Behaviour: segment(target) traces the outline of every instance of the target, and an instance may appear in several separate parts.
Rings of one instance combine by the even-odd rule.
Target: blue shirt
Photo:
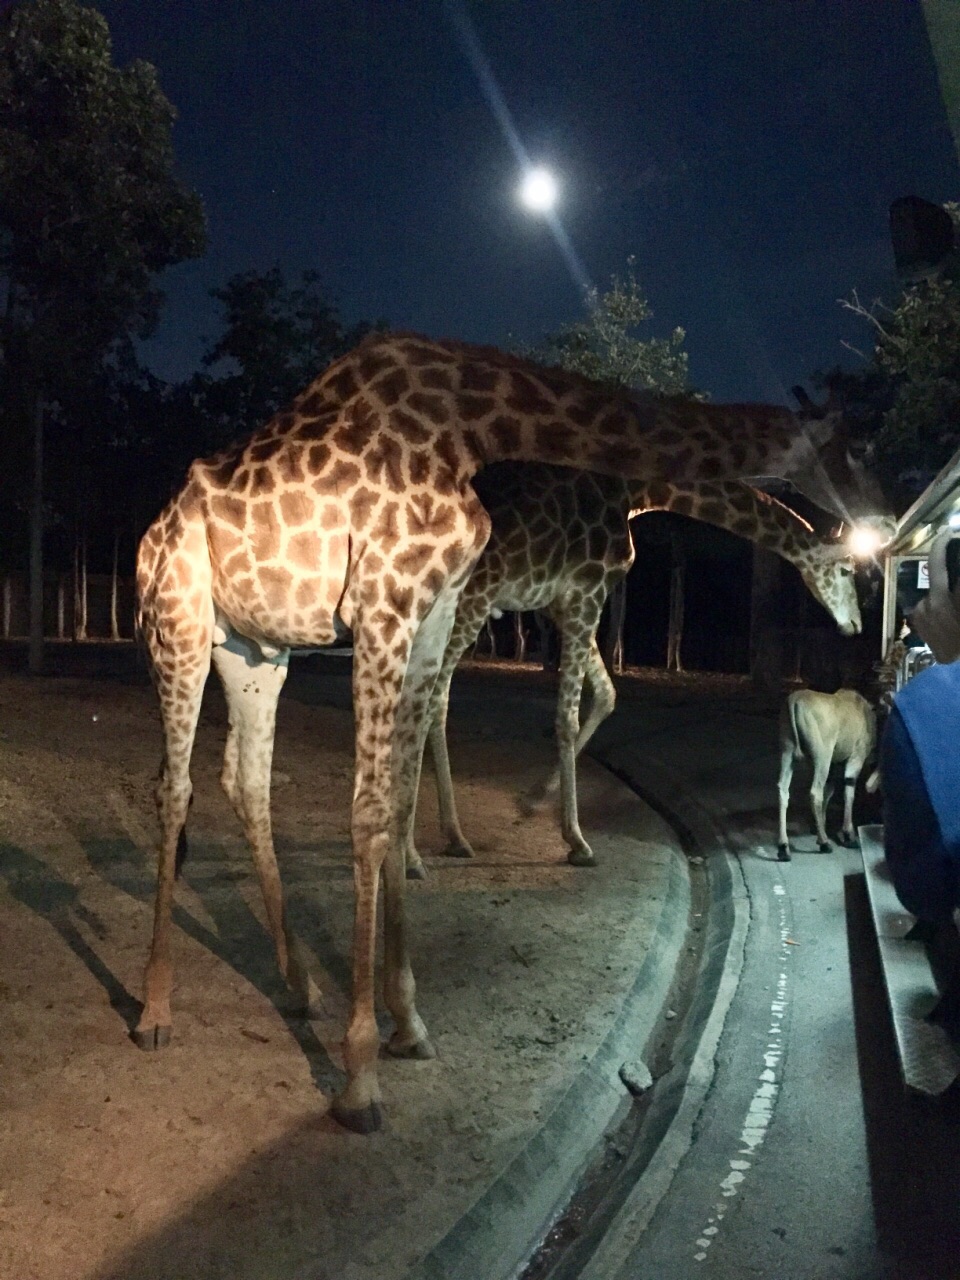
[[[887,862],[898,896],[905,907],[922,920],[944,921],[960,903],[960,662],[929,667],[910,680],[897,695],[881,744],[880,763],[884,800],[884,839]]]

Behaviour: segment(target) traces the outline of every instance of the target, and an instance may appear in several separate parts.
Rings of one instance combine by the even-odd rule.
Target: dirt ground
[[[593,872],[570,868],[552,814],[518,824],[510,797],[543,775],[553,756],[543,734],[459,734],[452,745],[464,825],[480,855],[471,863],[428,857],[429,878],[407,896],[420,1009],[439,1051],[433,1063],[381,1061],[387,1128],[369,1139],[345,1133],[326,1112],[342,1081],[340,1047],[347,1012],[352,894],[347,820],[353,770],[350,712],[281,698],[275,767],[274,811],[277,846],[295,925],[311,950],[327,1006],[325,1018],[309,1023],[290,1017],[241,833],[217,782],[226,720],[218,691],[209,688],[194,757],[190,855],[176,901],[174,1040],[161,1054],[143,1054],[130,1043],[151,926],[155,824],[152,790],[159,757],[159,718],[151,689],[138,683],[0,676],[0,1276],[14,1280],[267,1280],[389,1280],[403,1275],[473,1202],[537,1126],[538,1117],[602,1036],[635,976],[650,932],[649,897],[666,860],[677,857],[669,830],[651,814],[630,840],[605,837],[626,794],[593,764],[584,765],[584,824],[603,863]],[[426,856],[439,845],[433,787],[427,786],[417,842]]]

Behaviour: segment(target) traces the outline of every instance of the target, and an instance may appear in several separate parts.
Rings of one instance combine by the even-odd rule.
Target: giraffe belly
[[[305,574],[296,575],[287,570],[276,569],[272,572],[262,571],[240,591],[234,582],[214,582],[214,599],[217,618],[215,638],[232,630],[256,641],[266,655],[268,648],[278,649],[329,645],[342,640],[348,631],[338,613],[345,586],[345,578]]]

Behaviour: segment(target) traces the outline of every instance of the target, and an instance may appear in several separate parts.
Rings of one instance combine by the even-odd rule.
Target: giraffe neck
[[[814,552],[822,553],[823,543],[807,522],[775,498],[737,482],[718,482],[695,485],[655,483],[633,487],[631,493],[631,514],[660,510],[669,511],[709,523],[760,545],[803,569]]]
[[[831,449],[830,427],[819,425],[814,438],[804,434],[794,416],[782,407],[755,405],[712,405],[689,400],[664,401],[608,389],[563,370],[545,369],[493,349],[433,341],[409,335],[374,335],[322,375],[294,407],[301,412],[352,402],[354,415],[382,425],[405,447],[427,446],[461,484],[486,464],[500,460],[539,461],[612,475],[689,483],[770,475],[791,480],[815,502],[847,519],[855,508],[877,510],[875,494],[866,499],[842,449]],[[824,476],[821,457],[830,455],[833,477]]]

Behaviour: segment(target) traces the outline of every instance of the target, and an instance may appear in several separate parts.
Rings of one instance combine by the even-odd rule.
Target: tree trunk
[[[9,575],[5,577],[3,587],[3,638],[8,639],[11,633],[12,613],[12,582]]]
[[[114,537],[111,586],[111,639],[115,641],[119,640],[118,611],[118,566],[120,531],[116,527]]]
[[[753,551],[753,566],[751,596],[750,642],[750,676],[757,690],[773,693],[779,692],[783,674],[783,632],[779,617],[780,595],[780,558],[774,553],[755,544]]]
[[[63,575],[58,575],[57,590],[57,638],[62,641],[65,637],[65,618],[66,614],[65,595],[65,584]]]
[[[44,408],[42,397],[37,395],[34,404],[33,441],[33,472],[30,511],[29,559],[30,591],[28,669],[31,674],[41,674],[43,666],[43,612],[44,594],[43,571],[43,525],[44,521],[43,484]]]
[[[515,652],[514,656],[516,661],[521,664],[525,662],[526,656],[527,635],[523,623],[523,612],[517,611],[514,616]]]
[[[685,608],[685,577],[686,559],[683,547],[677,537],[671,537],[672,562],[668,619],[667,670],[682,672],[681,650],[683,635]]]
[[[621,674],[623,669],[623,647],[626,604],[626,579],[622,579],[612,590],[608,598],[609,609],[608,622],[604,645],[603,658],[609,670],[616,674]]]
[[[88,580],[87,533],[85,525],[81,534],[80,554],[80,602],[81,606],[79,622],[78,639],[84,641],[88,640]]]

